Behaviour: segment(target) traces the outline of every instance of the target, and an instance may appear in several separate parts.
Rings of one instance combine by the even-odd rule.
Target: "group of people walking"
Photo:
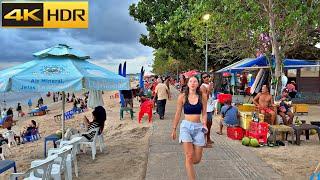
[[[195,179],[195,171],[193,165],[197,164],[201,161],[203,150],[203,148],[211,148],[214,142],[211,138],[211,131],[215,101],[214,87],[213,80],[207,72],[201,74],[200,81],[197,77],[193,76],[187,79],[182,75],[180,79],[180,92],[177,102],[177,107],[172,126],[172,131],[171,136],[174,141],[177,137],[176,132],[183,110],[184,114],[184,118],[180,124],[179,143],[182,143],[185,156],[185,164],[188,177],[191,180]],[[222,128],[227,119],[228,126],[235,126],[239,125],[238,118],[237,120],[238,111],[236,107],[232,106],[231,101],[226,103],[226,105],[221,110],[226,112],[221,117],[220,129],[217,133],[222,135]]]

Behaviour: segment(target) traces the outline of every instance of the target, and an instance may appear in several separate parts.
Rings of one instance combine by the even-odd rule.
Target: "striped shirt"
[[[99,123],[97,122],[90,122],[88,126],[88,131],[87,129],[88,133],[89,131],[98,127],[100,127]],[[92,131],[92,132],[88,134],[84,134],[82,135],[88,139],[88,140],[92,140],[92,139],[94,136],[96,132],[94,131]]]

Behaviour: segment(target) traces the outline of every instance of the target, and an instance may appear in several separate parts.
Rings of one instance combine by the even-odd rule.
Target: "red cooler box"
[[[227,99],[231,101],[232,101],[232,95],[230,94],[218,94],[217,97],[219,103],[223,104],[226,99],[227,101]]]
[[[241,140],[243,138],[244,134],[244,130],[240,127],[227,127],[227,136],[232,139],[235,140]]]

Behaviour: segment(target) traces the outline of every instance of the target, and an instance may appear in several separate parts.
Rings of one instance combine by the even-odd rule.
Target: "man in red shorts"
[[[265,114],[270,114],[271,116],[269,124],[274,125],[276,121],[276,113],[273,109],[273,102],[272,97],[269,92],[269,87],[268,89],[267,85],[264,85],[263,84],[261,93],[258,93],[253,100],[253,102],[258,108],[260,113]]]

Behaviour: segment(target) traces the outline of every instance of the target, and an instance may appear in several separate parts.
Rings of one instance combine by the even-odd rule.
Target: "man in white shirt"
[[[158,84],[155,89],[155,94],[157,95],[154,97],[154,101],[156,96],[157,97],[157,111],[159,115],[161,120],[164,119],[165,111],[166,102],[170,97],[170,93],[168,87],[163,83],[161,78],[158,78],[157,80]]]

